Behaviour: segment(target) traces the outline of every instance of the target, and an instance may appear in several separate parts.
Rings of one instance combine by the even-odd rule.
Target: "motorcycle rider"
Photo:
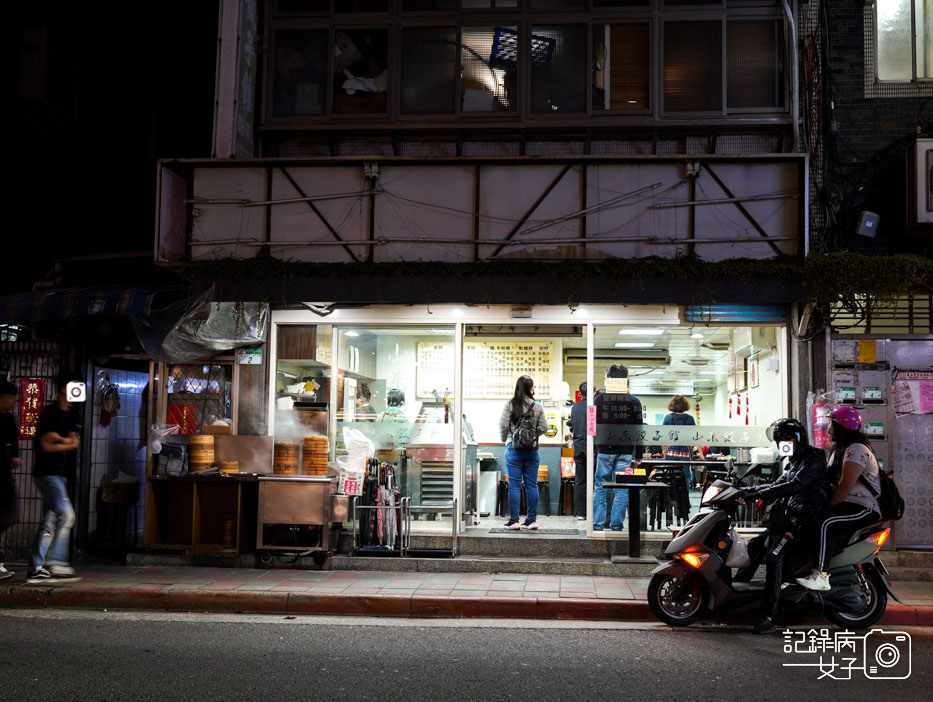
[[[766,581],[760,608],[760,619],[753,629],[754,634],[772,633],[778,611],[783,565],[790,545],[818,514],[826,508],[833,490],[833,483],[823,451],[809,444],[805,426],[794,418],[783,418],[775,421],[769,429],[773,441],[777,444],[781,456],[788,458],[786,469],[779,478],[769,485],[742,488],[742,498],[767,500],[786,498],[783,514],[774,516],[764,532],[749,542],[750,564],[737,573],[734,581],[750,580],[762,557],[766,553]]]

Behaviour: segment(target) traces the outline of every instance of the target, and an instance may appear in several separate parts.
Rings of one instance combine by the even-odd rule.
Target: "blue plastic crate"
[[[518,54],[518,33],[512,29],[497,27],[495,30],[489,65],[495,68],[508,69],[516,67]],[[531,56],[532,64],[536,67],[545,67],[550,64],[556,44],[556,39],[532,34],[531,41]]]

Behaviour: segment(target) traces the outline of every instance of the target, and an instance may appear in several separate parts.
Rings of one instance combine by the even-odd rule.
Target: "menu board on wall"
[[[464,343],[464,397],[470,399],[504,399],[512,397],[518,376],[529,375],[534,379],[536,398],[547,398],[552,396],[552,385],[554,355],[552,343],[535,341],[515,342],[483,342],[472,341]],[[428,342],[419,342],[417,349],[418,362],[417,393],[419,398],[431,396],[431,389],[437,389],[439,393],[445,388],[451,388],[453,381],[453,347],[452,343]]]
[[[417,357],[416,394],[418,398],[434,398],[433,390],[443,397],[444,391],[449,390],[453,394],[454,367],[453,344],[449,342],[439,342],[428,341],[417,343]]]

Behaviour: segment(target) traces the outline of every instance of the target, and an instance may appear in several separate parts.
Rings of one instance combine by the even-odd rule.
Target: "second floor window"
[[[929,79],[933,78],[933,4],[928,0],[875,0],[877,43],[876,74],[879,81],[905,81]]]

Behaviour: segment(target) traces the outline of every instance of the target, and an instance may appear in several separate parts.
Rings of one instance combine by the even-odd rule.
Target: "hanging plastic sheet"
[[[255,303],[215,302],[212,288],[192,304],[179,303],[147,316],[130,315],[138,338],[149,356],[158,361],[178,363],[204,359],[239,347],[255,345],[267,341],[270,311],[267,304]]]

